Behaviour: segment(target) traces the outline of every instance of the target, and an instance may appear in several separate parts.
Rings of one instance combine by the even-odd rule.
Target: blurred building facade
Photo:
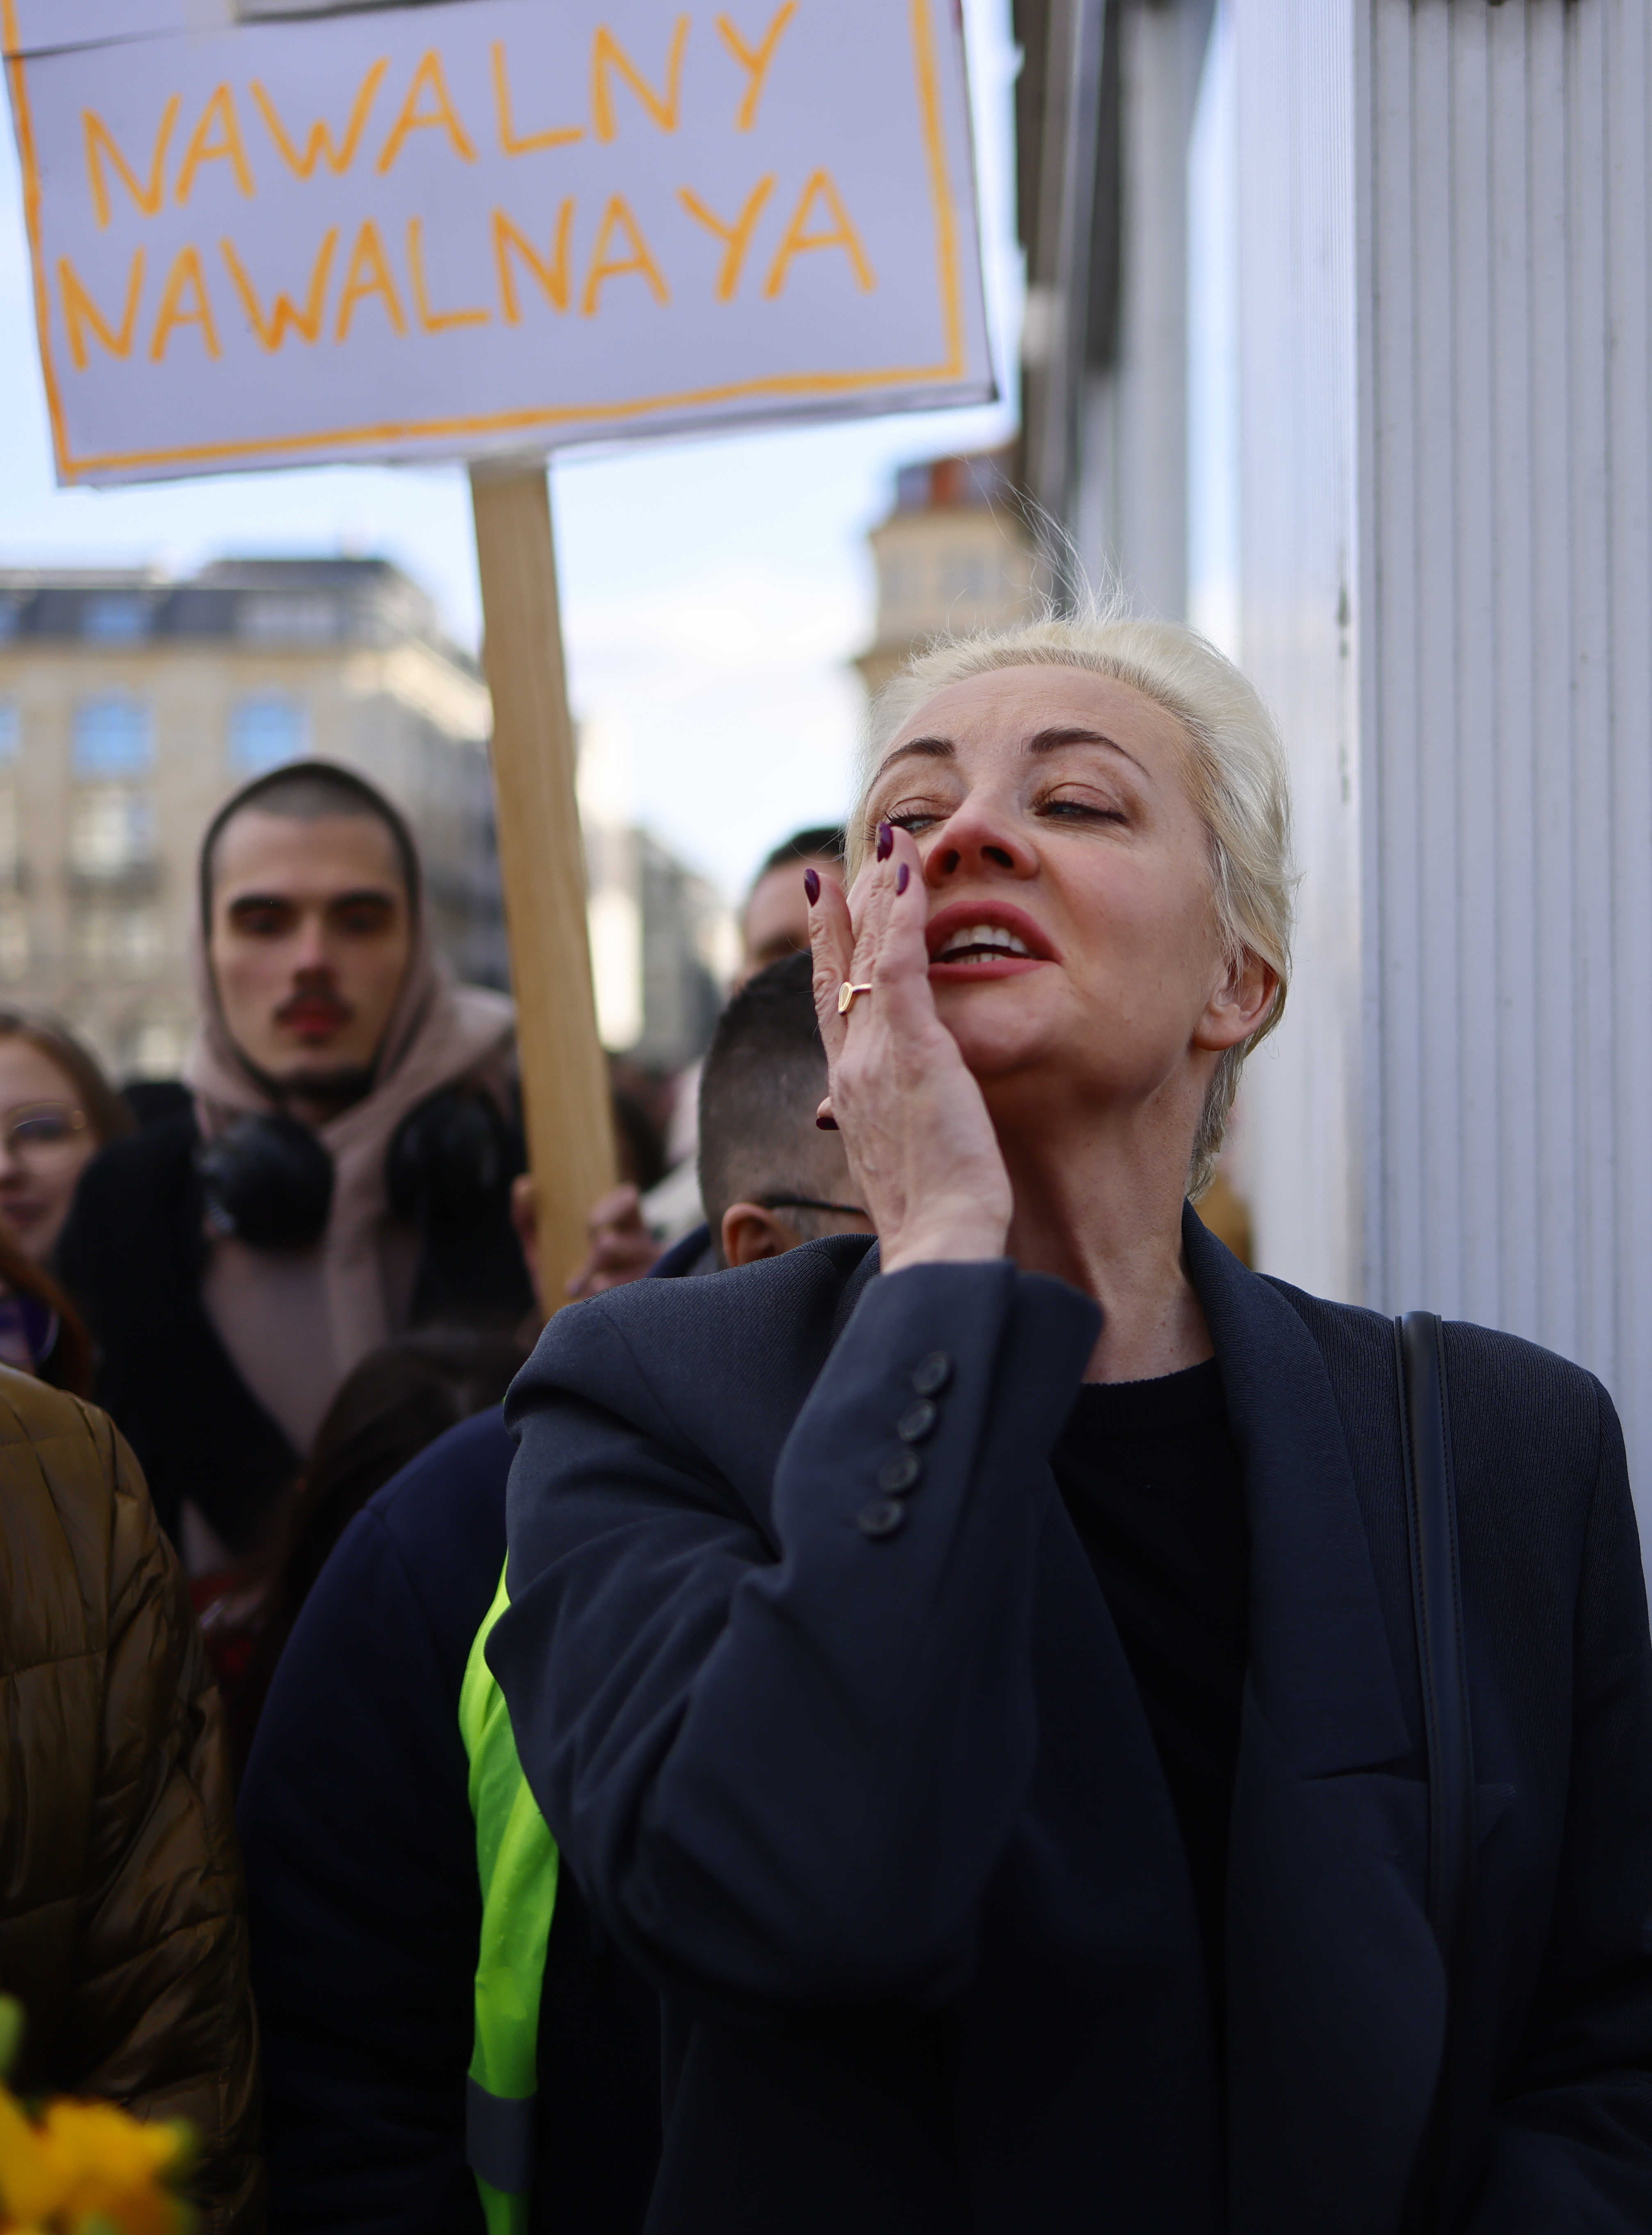
[[[625,1055],[645,1071],[673,1073],[705,1052],[738,957],[738,936],[732,914],[713,884],[682,863],[639,823],[626,738],[613,724],[596,718],[579,724],[578,794],[587,878],[587,921],[600,1038],[611,1053]]]
[[[384,559],[220,560],[185,580],[141,570],[0,571],[0,1001],[51,1009],[82,1031],[119,1076],[164,1077],[176,1071],[197,1009],[191,967],[200,834],[224,796],[249,777],[309,754],[359,769],[402,807],[418,836],[437,943],[467,981],[508,987],[509,969],[488,758],[491,705],[476,663],[442,634],[434,607],[419,587]],[[599,783],[586,814],[593,948],[606,1044],[651,1068],[674,1069],[703,1050],[716,1015],[731,931],[720,896],[623,813]]]
[[[487,759],[489,704],[474,663],[442,637],[429,600],[384,560],[221,560],[182,580],[148,571],[0,572],[0,1000],[47,1007],[67,1018],[121,1075],[162,1076],[176,1070],[196,1008],[191,973],[199,840],[216,806],[243,780],[311,753],[359,768],[403,808],[421,840],[436,937],[462,976],[502,985],[508,973]]]
[[[909,464],[897,471],[895,508],[869,535],[878,577],[875,641],[855,661],[869,693],[875,693],[914,650],[938,633],[998,626],[1029,612],[1034,594],[1035,557],[1013,475],[1011,453],[993,452]]]

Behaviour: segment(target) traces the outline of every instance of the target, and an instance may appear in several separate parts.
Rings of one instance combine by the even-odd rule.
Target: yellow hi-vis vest
[[[475,1994],[475,2043],[467,2086],[467,2159],[476,2180],[489,2235],[526,2235],[532,2178],[539,2014],[559,1870],[559,1852],[521,1771],[505,1701],[483,1655],[487,1638],[509,1602],[503,1573],[492,1605],[471,1646],[462,1689],[459,1720],[469,1761],[469,1798],[476,1832],[482,1917]]]

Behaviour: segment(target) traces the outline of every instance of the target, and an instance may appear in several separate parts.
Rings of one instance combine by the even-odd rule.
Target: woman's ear
[[[1193,1036],[1193,1045],[1218,1053],[1243,1041],[1257,1030],[1270,1011],[1280,983],[1277,971],[1248,947],[1229,967],[1206,1007]]]

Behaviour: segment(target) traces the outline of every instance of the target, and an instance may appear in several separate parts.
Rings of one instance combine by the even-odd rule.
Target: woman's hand
[[[857,1196],[875,1222],[885,1272],[922,1262],[978,1261],[1004,1255],[1013,1204],[1008,1175],[982,1095],[937,1012],[928,974],[928,894],[917,846],[910,835],[881,824],[876,857],[866,865],[848,897],[830,882],[810,880],[810,925],[816,1002],[829,1062],[830,1096],[823,1108],[842,1132]],[[875,988],[840,1013],[839,990],[845,980]]]

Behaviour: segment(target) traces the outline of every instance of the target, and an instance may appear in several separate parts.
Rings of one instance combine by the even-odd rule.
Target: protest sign
[[[361,459],[471,460],[504,891],[547,1303],[584,1249],[586,1209],[614,1177],[606,1078],[593,1000],[544,452],[561,445],[718,426],[987,400],[993,392],[982,305],[961,29],[954,0],[0,0],[0,29],[24,185],[41,358],[59,481],[97,485]]]
[[[60,479],[99,483],[341,459],[479,455],[761,418],[931,404],[989,397],[960,36],[949,0],[508,0],[328,10],[211,0],[0,0],[30,222],[41,353]]]

